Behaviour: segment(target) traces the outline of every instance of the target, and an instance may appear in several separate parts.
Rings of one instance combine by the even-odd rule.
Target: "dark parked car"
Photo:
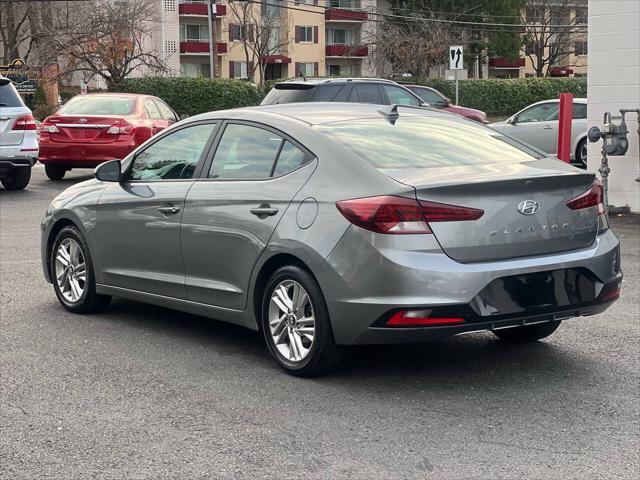
[[[454,105],[451,100],[437,90],[430,87],[415,85],[403,85],[408,89],[420,97],[424,102],[428,103],[431,107],[444,110],[453,113],[457,114],[469,119],[477,121],[481,123],[488,123],[487,117],[485,112],[475,109]]]
[[[273,357],[289,373],[306,376],[320,374],[338,363],[346,345],[415,342],[486,329],[508,342],[532,342],[551,335],[564,319],[603,312],[619,297],[621,282],[619,243],[604,214],[602,190],[594,175],[569,166],[479,123],[428,108],[329,103],[300,103],[212,112],[195,116],[160,133],[123,160],[100,164],[95,179],[71,186],[51,203],[42,222],[42,256],[44,273],[64,308],[82,314],[106,307],[113,295],[211,317],[261,331]]]
[[[306,102],[335,102],[366,103],[384,105],[396,104],[401,105],[420,106],[425,103],[421,98],[403,86],[389,80],[366,78],[338,78],[334,79],[321,78],[317,79],[298,79],[277,83],[262,101],[261,105],[267,105]]]

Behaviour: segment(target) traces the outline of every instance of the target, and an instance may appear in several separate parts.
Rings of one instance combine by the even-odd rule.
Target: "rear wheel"
[[[534,342],[547,337],[554,333],[560,325],[562,321],[552,321],[550,322],[542,323],[533,325],[529,325],[498,330],[494,330],[493,333],[499,338],[504,341],[518,343]]]
[[[576,162],[580,168],[587,168],[587,139],[585,138],[579,142],[575,152],[575,156]]]
[[[48,178],[52,180],[61,180],[65,176],[66,170],[65,168],[58,165],[45,165],[45,172]]]
[[[14,168],[10,175],[0,180],[5,189],[10,190],[20,190],[25,188],[28,184],[30,180],[31,176],[31,167],[17,167],[19,168]]]
[[[62,306],[73,313],[91,313],[105,308],[110,301],[111,297],[97,294],[96,289],[94,272],[90,252],[84,239],[78,230],[74,227],[69,226],[61,229],[55,239],[51,253],[51,276],[56,294]]]
[[[313,277],[304,269],[293,265],[279,268],[270,278],[265,289],[262,305],[262,328],[268,348],[279,365],[290,374],[303,377],[317,376],[328,372],[339,364],[344,354],[344,348],[335,344],[328,311],[321,289]]]

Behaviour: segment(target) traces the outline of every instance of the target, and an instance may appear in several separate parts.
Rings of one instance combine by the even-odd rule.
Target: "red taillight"
[[[454,325],[464,323],[464,318],[448,317],[441,318],[435,317],[429,317],[431,310],[402,310],[393,314],[393,315],[387,322],[387,326],[398,327],[417,327]]]
[[[106,134],[112,134],[116,135],[121,134],[125,134],[129,135],[133,133],[134,129],[134,127],[130,125],[114,125],[116,126],[112,126],[107,130]]]
[[[620,296],[621,289],[618,287],[613,290],[609,292],[604,294],[599,298],[599,302],[604,303],[612,301],[618,299]]]
[[[341,201],[336,203],[337,208],[352,224],[374,232],[388,234],[429,234],[433,232],[426,221],[435,222],[473,220],[480,218],[483,214],[483,210],[425,201],[419,201],[405,197],[391,196],[379,196]]]
[[[37,130],[37,126],[34,117],[30,115],[26,115],[17,118],[12,126],[12,130]]]
[[[597,207],[597,214],[601,215],[605,214],[603,187],[600,181],[596,180],[590,189],[567,202],[568,207],[573,210],[578,210],[593,207]]]

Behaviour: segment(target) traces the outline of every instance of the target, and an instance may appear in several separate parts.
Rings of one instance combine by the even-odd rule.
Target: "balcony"
[[[180,54],[209,54],[210,51],[209,42],[205,41],[180,41]],[[227,43],[221,42],[216,42],[216,49],[218,55],[227,53]]]
[[[505,58],[500,57],[498,58],[493,58],[489,59],[489,66],[495,68],[513,69],[523,67],[525,66],[525,58],[520,58],[514,61],[509,60]]]
[[[207,16],[207,3],[191,2],[187,3],[179,3],[179,15],[194,15]],[[226,16],[226,5],[218,4],[214,4],[216,11],[216,16]]]
[[[366,57],[368,54],[368,46],[350,45],[327,45],[325,49],[325,55],[328,57]]]
[[[330,8],[325,11],[325,20],[328,21],[355,22],[359,22],[366,21],[368,17],[366,12],[357,11],[340,8]]]

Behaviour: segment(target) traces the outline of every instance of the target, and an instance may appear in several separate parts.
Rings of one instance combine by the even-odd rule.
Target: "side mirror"
[[[426,102],[422,102],[420,106],[426,107],[430,107],[432,106],[428,103]]]
[[[94,175],[97,180],[108,182],[119,182],[121,179],[121,164],[120,160],[113,160],[100,164],[94,171]]]
[[[448,105],[452,104],[452,100],[450,98],[446,97],[444,99],[444,103],[445,101],[447,105]]]
[[[189,115],[184,113],[179,116],[179,120],[184,120],[190,117],[189,116]]]
[[[515,116],[510,118],[507,121],[508,124],[512,125],[516,125],[517,123],[517,117]]]

